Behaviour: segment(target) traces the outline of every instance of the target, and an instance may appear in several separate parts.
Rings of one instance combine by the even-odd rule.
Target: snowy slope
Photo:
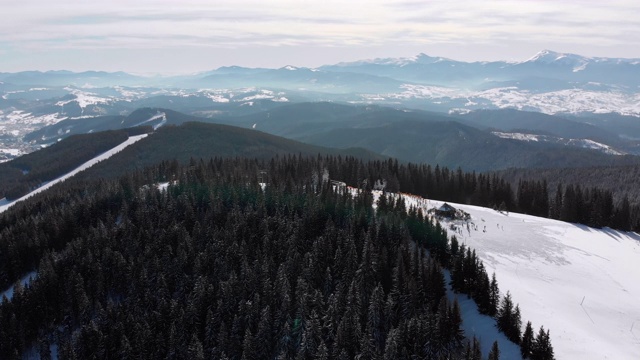
[[[640,359],[640,265],[640,238],[638,234],[621,232],[608,229],[599,229],[548,219],[514,213],[505,214],[486,208],[449,203],[471,214],[470,224],[455,222],[442,224],[449,230],[451,225],[457,226],[457,231],[448,230],[451,236],[454,232],[461,242],[476,250],[477,254],[483,261],[489,273],[495,271],[502,293],[510,291],[515,302],[520,304],[522,319],[532,321],[535,331],[542,325],[549,330],[557,359]],[[413,198],[407,196],[407,205],[419,205],[425,209],[440,206],[441,202],[431,201],[421,204]]]
[[[444,273],[447,290],[447,296],[450,301],[457,299],[460,308],[461,316],[463,321],[461,326],[466,337],[470,340],[474,336],[479,340],[483,356],[487,357],[495,340],[497,340],[502,359],[516,360],[522,359],[519,346],[507,339],[507,337],[497,329],[496,320],[489,316],[481,314],[474,300],[465,294],[459,294],[454,292],[450,284],[451,276],[449,270],[444,269]],[[401,194],[405,199],[405,203],[410,207],[422,207],[426,209],[428,200],[405,194]],[[372,207],[377,208],[377,202],[383,191],[375,190],[372,191],[374,202]],[[349,190],[353,196],[359,191],[357,189],[349,187]],[[392,194],[396,198],[400,195]],[[391,193],[387,193],[388,197]]]
[[[158,123],[153,125],[153,129],[156,130],[166,124],[167,120],[166,113],[164,112],[158,111],[155,115],[150,118],[135,125],[134,127],[137,127],[153,121],[161,119],[162,120]]]
[[[471,339],[474,335],[479,340],[482,352],[484,357],[488,357],[494,341],[498,341],[498,346],[500,350],[500,355],[502,359],[517,360],[522,358],[519,346],[511,341],[502,333],[498,329],[496,325],[496,320],[489,316],[480,313],[474,300],[465,294],[458,294],[453,291],[450,284],[451,276],[449,270],[445,270],[445,280],[447,284],[447,296],[449,300],[453,301],[454,297],[458,301],[463,322],[461,326],[466,336]]]
[[[122,143],[108,151],[97,156],[81,165],[70,172],[58,178],[44,184],[38,188],[18,199],[9,203],[4,199],[0,199],[0,213],[5,211],[15,203],[26,199],[49,188],[54,185],[69,178],[82,171],[98,163],[99,162],[107,159],[113,155],[121,151],[128,146],[146,137],[149,134],[141,134],[143,135],[132,136]]]

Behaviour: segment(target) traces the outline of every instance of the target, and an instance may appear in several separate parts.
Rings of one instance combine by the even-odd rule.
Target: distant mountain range
[[[422,54],[409,58],[385,58],[322,66],[316,69],[288,66],[272,69],[231,66],[191,75],[164,77],[145,77],[119,72],[114,73],[91,71],[78,73],[63,71],[0,73],[0,162],[32,151],[70,135],[124,128],[144,123],[154,127],[191,121],[217,122],[252,128],[295,139],[333,146],[349,146],[349,138],[338,144],[339,135],[323,141],[324,136],[346,129],[345,133],[375,132],[373,128],[391,130],[409,126],[420,126],[425,118],[431,121],[454,121],[477,130],[493,141],[513,141],[528,142],[527,146],[558,145],[570,148],[586,147],[613,154],[640,154],[640,59],[593,58],[544,50],[523,62],[464,62]],[[407,159],[401,152],[372,147],[372,151]],[[435,157],[419,158],[412,155],[411,161],[445,161]],[[513,164],[495,162],[490,168],[501,168]],[[179,122],[172,111],[181,113]],[[365,144],[366,139],[350,140]],[[485,169],[484,165],[471,168]]]
[[[202,89],[223,90],[258,87],[282,92],[290,97],[302,96],[310,100],[339,100],[360,103],[374,103],[405,106],[427,110],[463,112],[477,109],[510,108],[548,113],[617,113],[631,115],[640,115],[639,95],[640,91],[640,59],[593,58],[544,50],[523,62],[464,62],[422,54],[409,58],[385,58],[327,65],[312,69],[288,65],[279,69],[249,68],[232,66],[190,75],[163,77],[142,77],[120,72],[112,73],[93,71],[78,73],[64,71],[0,73],[0,89],[3,99],[42,98],[63,87],[81,89],[111,100],[134,97],[143,98],[168,92],[172,89],[184,89],[183,94],[192,94]],[[110,92],[100,88],[111,88]]]
[[[462,168],[466,170],[486,171],[520,167],[526,168],[604,166],[640,164],[640,157],[626,154],[639,152],[628,140],[597,126],[568,119],[536,113],[529,113],[512,110],[486,110],[458,116],[417,110],[395,109],[379,106],[349,105],[326,102],[288,104],[250,114],[207,118],[186,114],[163,108],[141,108],[128,115],[110,115],[91,118],[64,120],[29,133],[23,138],[27,142],[44,146],[73,135],[143,126],[157,131],[172,125],[211,123],[232,125],[234,129],[242,128],[243,134],[261,134],[265,132],[318,146],[343,149],[357,147],[382,156],[397,158],[402,161]],[[210,143],[201,147],[192,144],[195,139],[168,138],[154,145],[147,153],[165,154],[165,157],[150,156],[157,161],[180,156],[183,145],[191,149],[190,156],[199,157],[215,156],[220,143],[233,147],[233,140],[220,138],[213,132],[208,135]],[[257,152],[245,155],[256,156],[268,150],[255,147]],[[134,147],[162,137],[153,136]],[[298,149],[296,153],[311,152]],[[176,149],[166,153],[165,148]],[[219,155],[229,154],[223,150]]]
[[[507,62],[503,61],[487,62],[462,62],[440,57],[432,57],[422,54],[412,58],[396,58],[378,59],[324,66],[320,70],[354,72],[389,77],[415,83],[447,86],[456,85],[471,87],[476,86],[485,87],[489,84],[529,81],[539,81],[543,79],[556,80],[550,83],[558,86],[563,83],[584,83],[595,82],[629,88],[634,92],[640,81],[640,59],[602,58],[591,58],[573,54],[558,53],[548,50],[543,50],[524,62]]]

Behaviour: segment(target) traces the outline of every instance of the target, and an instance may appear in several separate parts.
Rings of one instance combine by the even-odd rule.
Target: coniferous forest
[[[18,285],[11,301],[3,299],[0,308],[0,358],[19,359],[25,351],[38,352],[43,359],[51,358],[51,344],[55,344],[61,359],[208,359],[482,359],[478,340],[464,337],[458,303],[447,301],[444,268],[451,269],[453,289],[473,296],[482,312],[496,318],[499,327],[531,359],[553,359],[549,335],[542,327],[536,337],[529,322],[523,335],[519,310],[508,294],[502,299],[494,276],[491,280],[473,251],[448,238],[444,230],[401,201],[383,197],[383,205],[374,210],[370,189],[377,179],[388,179],[389,190],[469,195],[437,173],[431,185],[418,175],[407,185],[411,171],[424,171],[392,161],[363,163],[355,158],[286,156],[264,161],[241,159],[193,160],[184,166],[170,161],[113,180],[67,181],[14,207],[0,216],[0,288],[6,288],[23,275],[34,270],[38,275],[26,288]],[[497,203],[514,204],[507,184],[477,194]],[[332,186],[329,177],[364,189],[355,195]],[[490,351],[490,358],[500,358],[497,342]],[[158,188],[155,183],[171,182],[165,191]]]

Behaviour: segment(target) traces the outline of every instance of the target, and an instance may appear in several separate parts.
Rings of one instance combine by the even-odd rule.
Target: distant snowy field
[[[469,229],[463,222],[441,222],[451,236],[455,234],[461,242],[476,250],[490,274],[495,271],[502,294],[510,291],[515,302],[520,304],[523,322],[532,321],[536,334],[541,324],[549,330],[557,359],[640,359],[640,236],[635,233],[620,232],[609,229],[596,229],[574,224],[515,213],[504,214],[487,208],[449,203],[453,206],[471,214]],[[439,207],[443,202],[428,201],[420,206],[424,209]],[[406,196],[408,206],[419,204],[414,198]],[[451,225],[456,226],[457,230],[450,230]]]
[[[457,104],[450,109],[451,113],[464,113],[475,109],[507,108],[552,114],[607,113],[618,113],[624,115],[640,116],[640,93],[611,90],[602,91],[576,88],[542,92],[519,88],[515,86],[505,87],[494,87],[486,90],[478,91],[461,88],[421,85],[403,84],[399,92],[383,94],[365,94],[361,95],[364,102],[422,100],[436,104]],[[464,101],[464,108],[459,108],[460,101]]]

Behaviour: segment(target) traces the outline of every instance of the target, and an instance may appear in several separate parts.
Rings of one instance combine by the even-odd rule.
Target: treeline
[[[375,165],[365,165],[353,159],[327,158],[306,159],[290,156],[263,162],[241,159],[214,159],[182,165],[170,161],[116,180],[89,182],[66,182],[15,206],[0,216],[0,289],[5,287],[24,273],[37,268],[37,278],[25,289],[18,286],[12,300],[0,303],[0,358],[18,359],[25,350],[37,351],[43,359],[50,357],[51,344],[56,344],[62,359],[108,358],[327,359],[369,358],[374,359],[482,359],[478,339],[464,339],[458,303],[447,301],[442,264],[450,263],[454,257],[445,231],[414,210],[407,212],[402,202],[387,202],[374,214],[372,193],[365,191],[354,197],[334,189],[323,177],[330,165],[360,164],[377,177]],[[153,183],[172,181],[166,191],[159,191]],[[496,345],[491,354],[495,359],[499,351]],[[263,191],[257,179],[268,184]]]
[[[579,185],[584,188],[596,188],[612,192],[614,204],[621,204],[625,197],[632,206],[640,204],[640,165],[629,165],[627,166],[611,166],[591,167],[569,168],[529,169],[510,169],[497,172],[496,174],[503,178],[515,187],[520,180],[537,181],[542,181],[546,179],[548,184],[549,193],[551,197],[555,196],[555,191],[560,183],[563,187],[570,184],[574,186]]]
[[[454,171],[437,166],[408,164],[400,164],[395,160],[376,161],[365,163],[355,159],[345,159],[343,164],[339,161],[329,162],[329,172],[352,185],[373,189],[377,184],[383,183],[386,190],[394,192],[402,191],[432,199],[480,206],[579,223],[598,228],[606,226],[625,231],[640,231],[640,205],[632,205],[625,196],[620,203],[613,202],[613,192],[594,187],[586,188],[576,185],[559,185],[551,197],[546,180],[538,181],[521,180],[514,191],[511,184],[496,174],[486,174],[466,173],[459,169]]]
[[[459,243],[454,235],[451,240],[450,252],[452,261],[451,268],[451,284],[454,291],[467,294],[474,299],[480,313],[495,318],[499,330],[503,332],[509,340],[520,346],[521,355],[524,359],[539,360],[549,360],[554,358],[554,352],[550,339],[549,330],[545,331],[543,325],[534,337],[531,321],[527,323],[524,333],[522,331],[522,322],[519,305],[514,304],[509,291],[501,298],[498,284],[494,273],[490,279],[482,262],[476,255],[475,251]]]
[[[344,181],[353,186],[369,189],[382,185],[389,191],[400,191],[438,200],[469,204],[547,217],[599,227],[607,226],[622,230],[640,230],[640,204],[635,204],[624,197],[619,201],[615,200],[617,195],[607,189],[558,184],[551,190],[545,180],[520,180],[517,185],[513,185],[499,174],[476,174],[437,166],[409,164],[399,164],[397,160],[381,160],[365,162],[353,157],[332,156],[323,164],[332,178]],[[173,129],[162,129],[144,145],[124,151],[130,156],[117,156],[87,172],[85,178],[95,176],[108,177],[110,173],[119,173],[140,166],[136,153],[147,161],[155,162],[172,155],[178,156],[186,162],[189,151],[184,151],[185,144],[209,153],[227,153],[253,157],[260,153],[275,157],[283,149],[306,155],[320,151],[318,148],[258,133],[258,137],[248,142],[243,129],[213,125],[192,123]],[[43,159],[37,152],[0,165],[0,197],[16,198],[43,182],[52,179],[69,170],[103,150],[114,145],[110,138],[119,132],[108,132],[104,135],[89,134],[78,137],[71,137],[55,145],[62,150]],[[38,161],[31,161],[29,156],[34,156]],[[79,146],[73,146],[74,140]]]
[[[129,136],[147,133],[153,130],[149,127],[134,128],[71,136],[48,147],[46,151],[37,151],[20,157],[5,163],[0,164],[0,198],[5,198],[12,200],[19,198],[39,186],[43,183],[52,180],[69,172],[83,163],[125,141]]]
[[[579,185],[568,185],[558,184],[553,196],[549,195],[546,180],[540,181],[527,181],[521,180],[518,185],[517,210],[523,213],[560,220],[568,222],[584,224],[593,227],[609,227],[623,231],[640,230],[640,206],[631,206],[626,195],[619,204],[614,204],[612,191],[595,188],[584,188]]]

